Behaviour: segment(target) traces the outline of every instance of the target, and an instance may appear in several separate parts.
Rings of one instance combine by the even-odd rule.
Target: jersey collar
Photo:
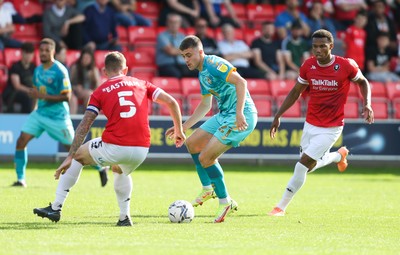
[[[335,61],[335,55],[332,55],[332,58],[330,62],[326,64],[323,64],[323,65],[318,62],[318,61],[317,59],[317,64],[321,67],[326,67],[332,65]]]

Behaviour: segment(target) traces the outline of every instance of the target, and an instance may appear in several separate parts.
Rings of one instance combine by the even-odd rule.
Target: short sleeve
[[[236,68],[229,62],[221,58],[217,58],[213,63],[208,65],[207,69],[212,76],[225,80],[223,81],[226,81],[231,73],[231,72],[236,71]]]

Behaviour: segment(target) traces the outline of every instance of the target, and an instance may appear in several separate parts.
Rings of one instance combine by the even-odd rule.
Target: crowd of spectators
[[[15,36],[16,26],[22,24],[36,24],[43,36],[54,39],[57,43],[57,58],[69,68],[74,94],[70,106],[72,113],[80,113],[79,105],[85,105],[92,91],[101,83],[101,67],[95,61],[95,52],[116,50],[124,52],[134,52],[140,49],[133,45],[124,43],[118,29],[122,27],[128,30],[132,26],[154,28],[157,32],[153,44],[147,44],[146,50],[151,53],[156,69],[154,76],[183,78],[197,76],[197,71],[189,71],[180,55],[178,47],[183,38],[189,33],[197,35],[203,41],[205,53],[219,55],[231,62],[243,77],[256,79],[277,80],[296,79],[301,62],[310,55],[311,43],[310,36],[315,30],[323,28],[331,31],[335,38],[334,54],[353,58],[370,80],[379,82],[400,81],[400,0],[221,0],[175,0],[153,1],[119,0],[23,0],[35,2],[42,7],[42,15],[35,14],[28,16],[20,13],[16,3],[22,0],[12,1],[0,0],[0,42],[1,56],[5,49],[12,48],[22,49],[21,59],[11,66],[5,66],[8,70],[8,79],[6,84],[0,84],[3,111],[12,112],[31,112],[32,104],[23,87],[32,87],[31,78],[35,64],[40,64],[35,59],[35,42],[30,43]],[[272,18],[252,20],[247,18],[246,13],[251,6],[262,7],[267,6],[275,11]],[[74,63],[66,63],[66,53],[73,50],[80,53]],[[156,12],[146,13],[140,5],[157,5]],[[249,40],[245,37],[246,31],[254,31],[255,35]],[[4,58],[0,56],[0,66]],[[15,109],[15,103],[20,106]]]

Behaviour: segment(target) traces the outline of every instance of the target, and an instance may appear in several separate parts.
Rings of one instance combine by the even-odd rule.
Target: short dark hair
[[[320,30],[316,30],[312,35],[311,38],[327,38],[328,42],[333,43],[334,41],[334,39],[332,33],[327,30],[323,29],[318,29]]]
[[[126,60],[123,54],[117,51],[113,51],[108,53],[105,58],[105,68],[107,71],[118,72],[125,68],[126,66]]]
[[[56,44],[54,40],[49,38],[45,38],[41,40],[39,44],[39,45],[46,44],[44,45],[49,45],[52,50],[55,50],[56,46]]]
[[[198,37],[193,35],[189,35],[188,37],[187,35],[181,43],[179,47],[179,48],[181,51],[185,50],[189,48],[194,48],[199,46],[202,45],[201,41]]]
[[[28,42],[24,42],[21,46],[21,50],[26,53],[33,53],[34,51],[34,45],[32,43]]]

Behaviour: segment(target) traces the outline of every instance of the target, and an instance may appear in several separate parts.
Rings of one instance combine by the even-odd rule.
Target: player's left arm
[[[244,107],[246,94],[247,82],[238,72],[234,71],[232,71],[228,76],[226,81],[235,85],[237,97],[236,114],[236,125],[239,131],[242,131],[247,129],[248,125],[245,118],[244,113]]]
[[[359,86],[363,99],[364,104],[363,105],[363,114],[367,123],[372,124],[374,121],[374,113],[371,104],[371,89],[370,85],[368,81],[362,73],[360,72],[358,79],[353,81]]]

